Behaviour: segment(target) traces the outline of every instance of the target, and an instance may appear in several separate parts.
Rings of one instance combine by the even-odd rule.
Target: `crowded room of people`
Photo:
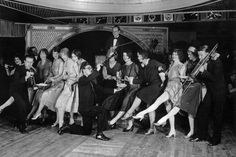
[[[47,0],[0,0],[0,157],[7,157],[178,157],[236,157],[236,0]]]

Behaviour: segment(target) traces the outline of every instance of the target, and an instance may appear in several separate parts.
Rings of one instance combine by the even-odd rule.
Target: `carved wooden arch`
[[[106,26],[92,26],[88,27],[88,26],[85,28],[77,27],[73,27],[71,31],[67,32],[64,33],[55,38],[47,47],[47,48],[50,52],[55,46],[57,46],[68,39],[73,37],[79,34],[86,33],[86,32],[99,31],[105,31],[112,32],[112,27]],[[148,44],[141,40],[137,37],[133,33],[128,31],[121,27],[121,32],[119,33],[123,36],[124,36],[132,41],[142,48],[144,49],[148,49]]]

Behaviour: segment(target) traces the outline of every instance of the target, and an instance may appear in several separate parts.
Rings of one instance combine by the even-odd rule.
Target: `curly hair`
[[[76,49],[75,48],[72,52],[72,54],[76,55],[78,59],[80,59],[82,55],[82,52],[80,50]]]
[[[173,54],[174,52],[177,53],[178,57],[180,62],[183,63],[185,62],[185,57],[184,52],[180,49],[174,49]]]

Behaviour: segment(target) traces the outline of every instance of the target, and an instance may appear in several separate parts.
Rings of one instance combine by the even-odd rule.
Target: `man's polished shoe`
[[[193,136],[189,138],[189,141],[192,142],[208,142],[210,140],[206,138],[195,137],[197,136]]]
[[[61,135],[65,133],[69,132],[70,126],[68,125],[63,125],[62,128],[61,126],[57,132],[60,136]]]
[[[211,140],[213,139],[209,140],[208,145],[209,146],[215,146],[219,144],[220,144],[220,140]]]
[[[110,140],[110,138],[106,137],[102,132],[101,134],[97,134],[96,137],[96,139],[106,141]]]
[[[26,128],[25,124],[20,124],[16,127],[18,128],[20,133],[24,134],[28,133],[26,130]]]

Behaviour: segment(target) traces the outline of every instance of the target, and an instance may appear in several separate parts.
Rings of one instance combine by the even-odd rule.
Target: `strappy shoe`
[[[38,119],[41,115],[41,112],[40,114],[36,114],[30,119],[34,120]]]
[[[55,127],[59,125],[59,123],[57,121],[55,122],[51,125],[51,127]]]
[[[176,132],[171,132],[165,137],[169,138],[174,137],[175,139],[176,135]]]
[[[125,120],[132,118],[132,113],[128,113],[128,112],[120,119]]]
[[[123,131],[124,132],[129,132],[133,131],[134,127],[134,125],[131,125],[133,126],[129,128],[131,129],[124,128]]]
[[[151,128],[144,134],[147,135],[155,134],[155,129],[151,129]]]

